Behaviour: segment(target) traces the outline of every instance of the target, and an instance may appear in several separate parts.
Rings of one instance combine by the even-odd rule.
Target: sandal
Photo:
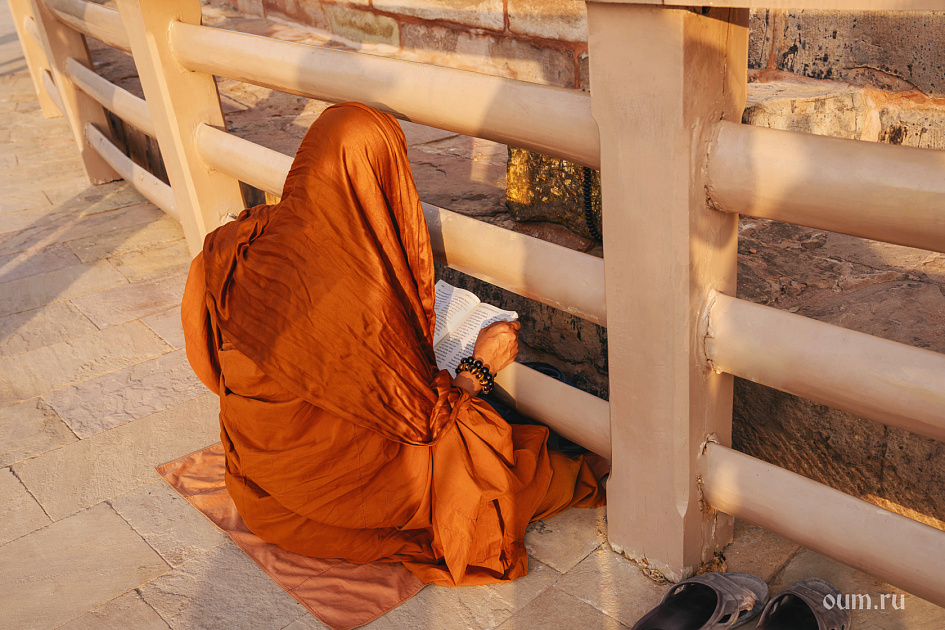
[[[659,605],[648,613],[633,626],[632,630],[724,630],[738,626],[752,619],[760,613],[768,598],[768,587],[764,581],[752,575],[741,573],[722,573],[714,572],[695,576],[673,585],[664,595]]]
[[[820,578],[809,578],[800,581],[771,599],[763,611],[756,630],[847,630],[850,625],[850,613],[836,605],[828,609],[823,603],[828,594],[836,602],[840,597],[840,592],[834,585]]]

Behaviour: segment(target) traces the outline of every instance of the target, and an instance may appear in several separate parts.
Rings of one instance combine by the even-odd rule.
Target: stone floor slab
[[[148,250],[152,247],[163,245],[179,240],[184,236],[180,222],[169,216],[165,215],[145,224],[118,229],[87,237],[68,241],[66,244],[82,262],[86,262],[124,255],[132,252]]]
[[[451,587],[427,586],[411,599],[392,611],[363,627],[370,630],[413,630],[419,628],[427,630],[453,630],[459,628],[474,630],[482,630],[495,627],[506,621],[559,579],[561,574],[533,558],[529,558],[529,570],[526,576],[510,582],[483,586]]]
[[[84,217],[89,217],[98,214],[126,208],[130,210],[149,206],[155,219],[166,216],[166,214],[144,198],[131,183],[123,180],[118,180],[100,185],[87,185],[78,192],[71,195],[58,205],[59,209],[77,213]],[[115,229],[135,224],[130,222],[134,215],[123,216],[124,222],[108,226]],[[75,234],[71,238],[81,238],[83,234]],[[48,190],[47,196],[55,195],[54,191]]]
[[[142,586],[139,590],[143,598],[173,629],[188,630],[200,628],[283,628],[302,616],[306,611],[257,567],[234,543],[228,541],[184,563],[167,574]]]
[[[175,349],[183,348],[185,344],[180,310],[180,306],[175,306],[166,310],[141,318],[141,321],[144,323],[163,339],[169,345]]]
[[[76,435],[83,438],[168,408],[204,394],[208,391],[194,373],[183,350],[177,350],[105,375],[47,394],[44,398]]]
[[[169,630],[170,626],[144,601],[136,591],[131,591],[79,617],[60,627],[59,630]]]
[[[6,214],[11,213],[16,213],[34,208],[44,208],[51,205],[50,200],[45,196],[41,190],[28,190],[20,192],[6,192],[0,196],[0,213]],[[13,227],[10,229],[4,229],[5,232],[9,232],[18,228]]]
[[[7,375],[0,383],[0,406],[8,405],[112,372],[165,353],[168,349],[166,344],[141,322],[130,323],[76,337],[59,343],[16,355],[0,357],[0,374]]]
[[[109,501],[112,506],[132,527],[141,536],[172,566],[176,566],[217,546],[228,540],[227,535],[193,507],[161,479],[130,491]]]
[[[188,245],[184,239],[150,247],[147,251],[133,251],[108,259],[129,282],[138,282],[188,270],[191,260]]]
[[[766,581],[770,580],[801,548],[794,543],[744,521],[736,520],[733,543],[726,547],[724,553],[727,571],[748,573],[759,577]]]
[[[0,318],[0,356],[13,355],[48,346],[98,330],[94,324],[72,304],[68,302],[57,302],[26,311]]]
[[[529,555],[550,566],[561,573],[565,573],[582,561],[585,557],[606,541],[606,507],[596,509],[571,509],[549,519],[534,522],[527,528],[525,536],[525,545]]]
[[[0,255],[47,247],[52,244],[94,235],[113,229],[150,223],[165,214],[151,203],[143,203],[92,212],[95,208],[81,205],[78,201],[57,207],[57,220],[33,224],[19,231],[0,235]]]
[[[33,398],[11,406],[0,407],[0,466],[6,466],[27,458],[35,456],[77,440],[77,438],[59,417],[54,410],[39,398]]]
[[[14,465],[12,468],[54,521],[76,512],[158,479],[154,467],[219,441],[219,397],[211,394],[194,399],[171,408]]]
[[[43,249],[0,256],[0,284],[11,281],[76,265],[81,262],[73,252],[62,244],[55,244]]]
[[[181,272],[159,279],[122,286],[74,300],[73,303],[101,329],[162,311],[180,304],[186,280],[186,269]]]
[[[554,587],[546,590],[507,621],[499,626],[497,630],[532,630],[540,628],[571,628],[585,630],[625,630],[630,627],[625,625],[587,604]]]
[[[4,628],[40,630],[55,628],[135,587],[168,571],[169,567],[108,505],[101,504],[0,547],[0,603]]]
[[[29,493],[26,488],[15,476],[10,468],[1,468],[0,473],[0,532],[0,546],[45,526],[52,522],[44,512],[41,507]]]
[[[0,284],[0,317],[38,308],[51,303],[65,301],[128,284],[126,280],[111,264],[104,261],[90,264],[77,264],[52,271],[14,280]]]
[[[556,587],[579,600],[588,604],[628,626],[632,626],[649,610],[659,602],[667,586],[655,583],[644,575],[638,566],[612,551],[602,547],[591,554],[559,580]]]

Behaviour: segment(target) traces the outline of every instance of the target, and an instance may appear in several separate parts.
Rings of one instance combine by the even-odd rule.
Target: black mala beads
[[[486,395],[490,394],[494,387],[494,377],[482,361],[471,357],[467,357],[461,360],[456,370],[456,376],[465,371],[470,372],[479,382],[482,388],[482,393]]]

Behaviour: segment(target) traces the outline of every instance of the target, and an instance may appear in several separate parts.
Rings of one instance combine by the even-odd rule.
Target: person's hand
[[[521,323],[517,321],[497,321],[480,331],[474,347],[474,358],[481,360],[493,375],[514,361],[518,353],[518,340]]]

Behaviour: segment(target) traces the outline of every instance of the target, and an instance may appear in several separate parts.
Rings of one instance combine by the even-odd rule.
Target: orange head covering
[[[449,414],[441,414],[431,424],[431,413],[438,397],[434,387],[435,359],[432,347],[434,280],[429,236],[409,169],[404,135],[394,118],[359,104],[350,103],[326,109],[305,138],[286,181],[282,200],[276,205],[255,207],[209,235],[204,246],[210,312],[216,312],[218,326],[236,346],[265,372],[314,405],[398,441],[413,444],[433,442],[442,430]]]

